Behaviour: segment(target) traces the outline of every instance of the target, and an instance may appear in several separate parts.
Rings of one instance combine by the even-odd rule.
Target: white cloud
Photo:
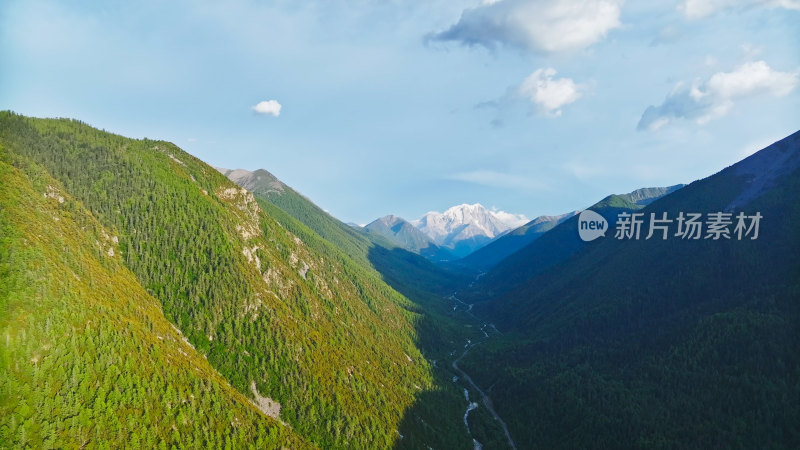
[[[515,228],[523,225],[531,221],[523,214],[515,214],[500,210],[496,206],[492,206],[490,213],[496,218],[502,222],[514,228]]]
[[[772,69],[762,60],[741,65],[733,71],[728,73],[722,72],[714,74],[708,82],[708,88],[711,92],[715,92],[724,97],[732,98],[761,92],[770,93],[776,96],[785,96],[795,88],[798,82],[798,73],[779,72]]]
[[[549,190],[549,186],[537,180],[522,176],[487,170],[472,171],[457,173],[446,177],[447,179],[477,184],[486,186],[518,190]]]
[[[704,17],[711,14],[720,9],[728,7],[732,2],[728,0],[686,0],[677,7],[688,19],[695,19]]]
[[[282,108],[282,106],[278,101],[274,100],[269,100],[267,101],[262,101],[252,107],[252,110],[256,112],[257,114],[279,116]]]
[[[443,41],[459,41],[467,45],[482,45],[488,48],[494,48],[499,43],[532,51],[549,52],[557,52],[584,48],[604,39],[609,31],[620,26],[620,9],[625,0],[503,0],[501,1],[485,1],[477,7],[464,10],[458,22],[445,31],[432,35],[432,39]]]
[[[517,89],[517,94],[529,100],[536,106],[538,110],[552,116],[560,116],[562,107],[576,101],[581,97],[580,86],[569,78],[554,78],[557,73],[555,69],[551,68],[537,70],[527,77]]]
[[[666,125],[673,120],[682,118],[696,121],[699,125],[725,115],[734,107],[735,101],[746,97],[760,95],[769,95],[780,97],[787,95],[794,90],[800,81],[800,71],[790,72],[780,72],[771,68],[763,61],[745,63],[730,72],[719,72],[711,76],[708,81],[703,82],[697,81],[690,86],[680,82],[659,106],[649,106],[642,115],[637,129],[654,131]]]
[[[800,0],[684,0],[677,8],[689,19],[699,19],[713,14],[723,10],[738,7],[759,6],[771,8],[782,8],[796,10],[800,10]]]

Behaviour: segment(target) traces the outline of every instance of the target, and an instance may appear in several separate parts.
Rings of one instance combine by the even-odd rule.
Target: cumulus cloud
[[[697,19],[705,17],[726,9],[741,7],[760,6],[772,8],[782,8],[796,10],[800,10],[800,0],[684,0],[678,5],[678,9],[689,19]]]
[[[552,117],[558,117],[562,115],[562,108],[580,99],[585,88],[584,84],[579,84],[570,78],[564,77],[556,77],[557,71],[552,68],[540,68],[533,72],[518,85],[514,85],[508,88],[504,96],[494,100],[480,103],[475,107],[480,108],[490,107],[504,110],[512,105],[524,102],[531,105],[534,114]],[[498,127],[503,125],[503,121],[498,117],[491,122],[493,126]]]
[[[463,172],[453,174],[446,177],[447,179],[477,184],[486,186],[518,190],[547,190],[550,188],[540,181],[522,176],[510,174],[489,170],[477,170],[473,171]]]
[[[491,214],[502,222],[508,225],[517,228],[531,221],[523,214],[515,214],[500,210],[496,206],[492,206],[490,210],[490,214]]]
[[[464,10],[459,21],[447,30],[431,35],[430,39],[441,41],[458,41],[468,45],[482,45],[491,49],[501,44],[539,52],[557,52],[584,48],[603,39],[609,31],[620,26],[620,11],[624,0],[502,0],[498,1],[485,1],[477,7]]]
[[[649,106],[644,112],[637,126],[639,130],[656,130],[676,119],[695,120],[699,125],[720,117],[728,113],[734,105],[735,101],[746,97],[767,94],[777,97],[788,95],[800,83],[800,71],[790,72],[782,72],[774,70],[763,61],[745,63],[730,72],[719,72],[713,75],[706,81],[697,81],[690,86],[680,82],[659,106]]]
[[[276,117],[279,116],[282,108],[282,106],[278,101],[274,100],[269,100],[267,101],[262,101],[257,104],[251,108],[255,113],[263,115],[271,115]]]
[[[518,95],[532,102],[539,111],[552,116],[560,116],[562,107],[578,100],[581,96],[581,87],[569,78],[555,78],[556,70],[551,68],[537,70],[527,77],[517,89]]]

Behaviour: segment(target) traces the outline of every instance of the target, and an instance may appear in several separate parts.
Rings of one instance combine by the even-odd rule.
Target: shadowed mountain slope
[[[800,433],[795,425],[800,419],[800,359],[796,350],[800,347],[800,238],[795,229],[800,220],[800,131],[776,143],[737,164],[653,202],[641,211],[645,219],[641,239],[615,239],[612,234],[589,243],[570,257],[518,285],[514,291],[474,309],[506,333],[489,344],[483,353],[468,356],[462,363],[482,385],[494,386],[492,395],[499,413],[507,418],[514,438],[527,447],[562,448],[589,447],[637,448],[644,447],[683,448],[759,447],[794,448],[800,445]],[[731,239],[705,239],[710,230],[703,227],[700,240],[677,238],[677,221],[670,224],[668,239],[646,238],[651,213],[675,219],[682,213],[701,213],[705,224],[712,214],[725,211],[750,217],[761,215],[758,239],[752,240],[754,229],[738,240],[735,217],[729,227]],[[572,223],[570,232],[577,236],[577,225]]]

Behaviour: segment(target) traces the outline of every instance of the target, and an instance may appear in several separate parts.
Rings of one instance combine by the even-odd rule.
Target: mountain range
[[[478,203],[453,206],[442,213],[434,211],[426,213],[421,219],[409,221],[394,215],[384,216],[364,226],[365,230],[384,237],[401,247],[424,256],[434,261],[456,261],[511,230],[527,222],[525,215],[516,215],[502,211],[490,210]]]
[[[412,446],[468,442],[459,413],[461,390],[443,380],[422,352],[420,338],[436,341],[423,327],[438,320],[384,282],[382,274],[361,264],[293,218],[228,180],[219,172],[168,142],[124,138],[66,119],[33,119],[2,111],[0,115],[0,141],[3,195],[0,294],[0,324],[5,344],[0,351],[0,379],[7,380],[0,389],[0,442],[16,447],[127,446],[134,433],[142,446],[259,447],[387,448],[396,444]],[[403,417],[427,392],[432,400],[414,411],[429,427]],[[381,263],[395,256],[387,248]]]
[[[798,321],[800,316],[800,240],[794,231],[800,215],[800,131],[714,175],[688,185],[635,210],[633,198],[609,198],[591,208],[610,219],[621,212],[640,211],[647,227],[651,217],[672,218],[666,239],[619,239],[610,234],[574,249],[578,229],[577,218],[566,221],[502,263],[472,288],[485,292],[473,311],[504,331],[483,354],[474,353],[461,362],[481,385],[492,386],[499,414],[512,418],[509,427],[521,446],[550,448],[693,447],[792,448],[800,441],[796,420],[800,416],[798,379],[800,372]],[[731,238],[714,239],[705,227],[698,240],[681,238],[676,218],[689,213],[701,214],[705,224],[719,213],[762,217],[759,232],[739,239],[734,232],[735,219],[730,223]],[[513,276],[498,274],[516,263],[531,266]],[[566,250],[571,254],[553,259],[553,253]],[[545,265],[536,262],[543,257],[552,259]],[[559,247],[556,241],[570,242]]]
[[[434,211],[426,213],[422,218],[411,222],[415,226],[438,245],[450,249],[453,254],[458,257],[463,257],[500,235],[529,221],[522,215],[517,215],[501,211],[489,210],[477,202],[476,204],[463,204],[452,207],[441,213]]]
[[[500,238],[463,259],[460,263],[487,272],[474,285],[474,289],[463,294],[466,298],[482,300],[502,292],[512,291],[522,280],[527,279],[578,252],[586,244],[574,232],[578,218],[576,211],[552,218],[538,219]],[[609,223],[612,228],[615,224],[619,213],[637,211],[656,200],[685,186],[680,184],[667,187],[641,188],[626,194],[611,194],[588,208],[602,215]]]
[[[343,223],[267,171],[213,168],[168,142],[124,138],[69,119],[37,119],[0,111],[0,381],[0,448],[21,448],[575,448],[797,448],[800,444],[800,356],[800,241],[795,229],[800,220],[800,131],[711,176],[692,183],[607,196],[589,208],[609,222],[607,235],[587,243],[579,238],[577,212],[528,219],[475,205],[462,205],[409,222],[390,215],[361,228]],[[632,213],[642,218],[643,236],[638,240],[613,233]],[[686,214],[700,214],[703,229],[697,240],[680,233]],[[729,218],[727,237],[713,239],[713,218]],[[643,237],[656,220],[667,228],[655,238]],[[750,219],[750,227],[735,229],[737,215]]]
[[[482,247],[462,258],[458,263],[484,272],[535,240],[565,220],[575,215],[576,211],[555,216],[540,216],[529,222],[504,234]]]
[[[364,230],[371,234],[381,236],[398,246],[414,253],[417,253],[433,261],[446,261],[455,259],[455,255],[448,250],[437,245],[429,236],[409,222],[399,217],[393,215],[389,215],[378,219],[364,226]]]

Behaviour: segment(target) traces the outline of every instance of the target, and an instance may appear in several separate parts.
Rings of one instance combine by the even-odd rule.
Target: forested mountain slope
[[[231,387],[164,317],[159,303],[140,286],[137,279],[122,263],[117,229],[105,227],[39,165],[10,152],[0,143],[0,336],[0,448],[169,448],[175,445],[179,448],[301,448],[309,446],[286,426],[260,412],[246,397]]]
[[[456,263],[485,272],[531,243],[566,220],[579,213],[579,210],[556,216],[541,216],[524,225],[509,232],[463,258]],[[645,206],[661,197],[677,190],[684,186],[683,184],[665,187],[641,188],[626,194],[616,195],[605,198],[618,197],[624,201],[640,207]]]
[[[407,250],[378,233],[370,233],[363,229],[357,229],[346,224],[333,217],[304,196],[282,182],[269,172],[261,169],[252,172],[241,170],[218,169],[233,181],[252,191],[256,198],[265,200],[275,205],[334,245],[363,267],[377,271],[388,284],[414,300],[433,294],[437,297],[451,292],[468,283],[472,276],[438,266],[420,255]],[[283,225],[292,228],[288,223]]]
[[[800,220],[800,131],[733,166],[656,201],[641,211],[646,218],[641,239],[615,239],[612,233],[588,244],[573,256],[543,272],[500,299],[475,307],[507,333],[462,363],[482,385],[493,385],[493,399],[517,440],[526,447],[561,448],[591,447],[612,448],[797,448],[800,443],[800,358],[796,349],[800,348],[800,238],[795,230]],[[710,213],[730,212],[734,218],[729,227],[731,238],[705,239],[710,229],[703,227],[700,240],[676,238],[677,223],[670,224],[669,239],[645,239],[650,213],[675,219],[682,213],[702,213],[704,223]],[[739,241],[735,229],[739,212],[750,216],[761,215],[758,239],[752,239],[754,229]]]
[[[461,294],[464,300],[470,302],[481,302],[500,297],[514,290],[542,272],[574,255],[587,244],[578,237],[577,231],[578,215],[573,215],[544,233],[538,238],[499,262],[478,279],[472,286]],[[618,214],[622,212],[631,212],[643,208],[620,195],[610,195],[588,208],[604,217],[609,222],[609,227],[613,229]]]
[[[467,266],[479,268],[483,261],[493,262],[487,269],[486,275],[476,282],[470,290],[461,295],[469,301],[480,301],[499,296],[514,289],[550,267],[566,259],[584,247],[585,243],[580,239],[575,231],[578,218],[576,213],[571,213],[555,221],[546,222],[538,226],[529,224],[520,228],[522,233],[513,232],[477,251],[460,262],[465,262]],[[611,194],[588,208],[604,216],[613,230],[619,212],[630,212],[638,210],[667,194],[677,191],[685,185],[676,185],[668,187],[642,188],[625,194]],[[523,245],[515,249],[509,247],[518,244]],[[507,256],[502,255],[510,250]]]
[[[410,301],[373,277],[365,277],[334,258],[316,252],[263,211],[252,194],[236,186],[212,168],[167,142],[128,139],[100,131],[76,121],[32,119],[5,112],[0,115],[0,143],[11,156],[36,162],[105,227],[118,237],[117,258],[129,268],[145,291],[160,301],[166,318],[175,323],[191,343],[242,395],[268,403],[266,397],[279,403],[263,409],[291,425],[295,432],[322,447],[355,448],[386,448],[399,439],[397,427],[416,395],[433,388],[429,365],[418,349],[415,324],[419,317]]]
[[[397,433],[405,437],[395,443],[397,448],[470,448],[471,444],[463,421],[464,401],[463,386],[453,383],[449,365],[442,363],[448,358],[454,344],[482,335],[478,330],[466,327],[461,313],[452,310],[452,301],[442,297],[468,281],[468,276],[458,276],[436,265],[419,255],[394,246],[378,235],[366,234],[339,221],[263,169],[254,171],[217,169],[232,180],[250,188],[263,210],[313,250],[339,260],[348,271],[355,273],[367,272],[364,277],[379,277],[408,296],[415,305],[412,309],[419,315],[416,324],[417,344],[429,359],[438,360],[439,364],[434,371],[434,388],[420,393],[412,409],[407,412]],[[489,416],[476,413],[472,417],[473,427],[485,430],[482,436],[483,442],[490,442],[499,432]]]

